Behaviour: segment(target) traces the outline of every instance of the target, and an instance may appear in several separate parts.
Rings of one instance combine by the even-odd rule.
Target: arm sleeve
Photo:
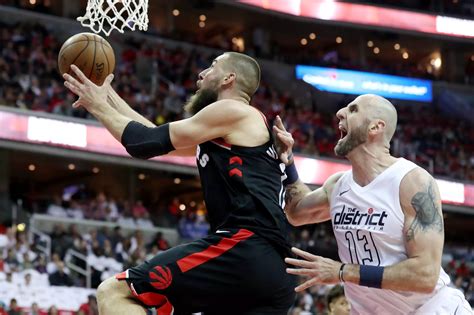
[[[175,150],[170,138],[169,127],[169,123],[156,127],[148,127],[136,121],[131,121],[124,129],[121,139],[121,143],[132,157],[143,159],[148,159],[157,156],[163,155]]]

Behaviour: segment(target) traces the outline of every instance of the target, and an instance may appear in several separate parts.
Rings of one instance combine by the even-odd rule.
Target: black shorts
[[[295,277],[287,274],[284,259],[268,241],[246,229],[226,230],[187,244],[181,245],[160,253],[153,258],[116,276],[120,280],[126,280],[133,295],[147,307],[156,307],[160,315],[170,314],[173,308],[175,314],[186,314],[194,312],[204,312],[204,314],[259,314],[286,315],[295,298],[294,288],[296,283]]]

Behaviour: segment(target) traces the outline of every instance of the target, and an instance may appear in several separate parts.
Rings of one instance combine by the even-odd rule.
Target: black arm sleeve
[[[121,143],[132,157],[143,159],[148,159],[156,156],[163,155],[175,150],[171,142],[168,123],[160,126],[151,128],[147,127],[140,123],[132,120],[124,129],[121,139]]]

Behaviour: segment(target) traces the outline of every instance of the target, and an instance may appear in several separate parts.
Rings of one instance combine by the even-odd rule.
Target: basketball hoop
[[[88,2],[85,15],[76,19],[81,22],[82,26],[89,27],[93,32],[97,33],[104,32],[108,37],[113,29],[123,33],[126,27],[134,31],[137,26],[139,30],[147,31],[149,21],[147,13],[148,9],[148,0],[88,0]]]

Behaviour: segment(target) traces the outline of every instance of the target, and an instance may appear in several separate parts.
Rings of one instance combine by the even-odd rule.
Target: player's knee
[[[127,285],[125,281],[118,281],[115,277],[111,277],[101,283],[97,289],[97,300],[99,304],[103,303],[106,300],[110,301],[112,299],[116,298],[127,297],[130,293]]]

